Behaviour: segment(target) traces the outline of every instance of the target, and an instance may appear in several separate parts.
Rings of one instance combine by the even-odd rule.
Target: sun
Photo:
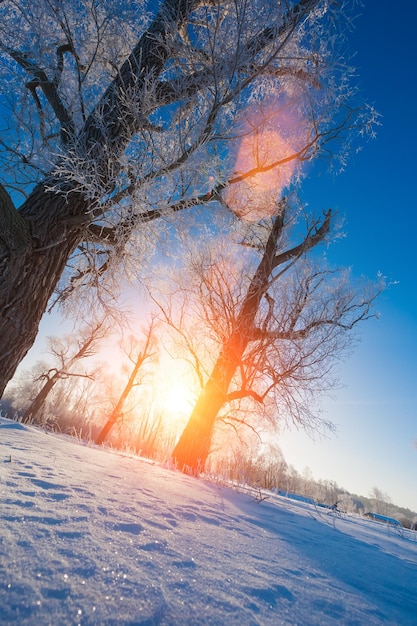
[[[175,427],[184,422],[190,417],[199,392],[199,388],[195,379],[195,374],[189,363],[179,355],[169,352],[165,347],[160,356],[159,362],[153,374],[152,395],[152,402],[154,409],[161,417],[167,426],[169,424]]]
[[[184,382],[176,380],[171,382],[165,390],[162,401],[164,413],[174,416],[181,416],[189,414],[191,412],[193,405],[193,398],[189,387]]]

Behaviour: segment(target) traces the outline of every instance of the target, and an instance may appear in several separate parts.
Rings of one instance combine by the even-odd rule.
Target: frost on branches
[[[320,154],[336,136],[345,138],[342,161],[349,151],[349,139],[358,132],[372,132],[375,113],[367,107],[357,106],[353,87],[349,84],[350,69],[341,61],[340,42],[346,4],[317,0],[303,0],[282,3],[260,0],[236,0],[227,2],[168,0],[156,3],[85,0],[55,2],[20,0],[0,2],[0,74],[2,86],[0,136],[0,394],[34,341],[42,314],[56,300],[64,304],[72,296],[103,306],[116,297],[125,277],[143,268],[172,214],[200,205],[231,210],[246,219],[257,219],[271,212],[272,196],[280,193],[299,170],[299,164]],[[251,208],[253,190],[261,189],[262,202]],[[280,181],[276,188],[270,181],[275,178]]]

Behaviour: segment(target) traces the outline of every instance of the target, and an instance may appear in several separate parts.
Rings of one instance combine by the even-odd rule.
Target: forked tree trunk
[[[262,299],[268,288],[275,268],[301,256],[324,239],[329,230],[332,211],[328,211],[322,224],[311,230],[300,244],[282,253],[277,253],[277,246],[284,228],[285,201],[282,201],[280,213],[274,219],[271,230],[260,261],[247,290],[230,335],[223,343],[220,354],[211,374],[198,399],[187,424],[172,454],[173,459],[179,469],[188,473],[197,473],[204,469],[210,449],[217,415],[226,401],[230,384],[250,341],[256,336],[255,321]]]
[[[275,219],[261,259],[251,281],[229,338],[224,342],[218,359],[207,382],[198,398],[189,420],[172,454],[173,459],[179,469],[188,473],[197,473],[204,469],[210,449],[216,419],[221,407],[225,404],[230,384],[252,336],[255,319],[263,296],[267,290],[270,278],[275,265],[277,243],[282,232],[283,226],[283,215],[278,215]]]
[[[49,378],[35,398],[31,403],[22,416],[21,423],[27,423],[33,420],[36,421],[36,418],[43,407],[49,394],[52,390],[60,378],[59,372],[57,372]]]

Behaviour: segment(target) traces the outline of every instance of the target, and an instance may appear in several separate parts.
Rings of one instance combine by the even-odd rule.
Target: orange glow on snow
[[[284,188],[288,186],[296,172],[299,164],[295,153],[303,147],[303,137],[305,130],[297,115],[284,110],[274,111],[271,105],[261,111],[252,110],[247,112],[245,119],[239,131],[243,135],[238,148],[235,167],[236,175],[232,180],[226,192],[225,197],[227,204],[239,217],[251,221],[255,221],[274,214],[277,202]]]

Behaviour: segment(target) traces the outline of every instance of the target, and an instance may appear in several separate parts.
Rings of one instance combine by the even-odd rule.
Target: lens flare
[[[286,108],[271,105],[251,109],[246,112],[245,119],[239,127],[240,141],[236,156],[236,175],[231,179],[230,184],[225,193],[225,200],[230,209],[243,219],[250,221],[256,221],[273,215],[282,192],[291,182],[299,167],[298,152],[302,148],[305,129],[296,112]]]

